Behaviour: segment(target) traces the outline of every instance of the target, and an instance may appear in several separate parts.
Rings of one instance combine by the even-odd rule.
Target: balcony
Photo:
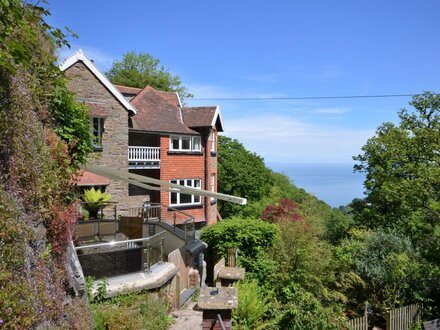
[[[96,278],[91,294],[96,294],[98,285],[103,278],[108,279],[108,287],[105,296],[110,297],[118,293],[158,288],[163,286],[177,273],[189,274],[190,269],[196,260],[200,260],[199,253],[207,246],[196,238],[194,218],[178,210],[174,210],[159,204],[150,204],[137,208],[130,208],[127,216],[118,216],[115,212],[114,219],[102,218],[78,221],[75,230],[75,249],[84,275]],[[179,280],[181,290],[190,288],[189,276],[184,276]],[[187,264],[179,264],[179,259],[189,257],[193,259]]]
[[[128,155],[129,169],[160,169],[160,147],[155,147],[133,146],[129,146]]]

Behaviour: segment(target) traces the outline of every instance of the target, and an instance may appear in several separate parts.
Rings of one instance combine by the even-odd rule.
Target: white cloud
[[[226,135],[233,137],[244,143],[247,148],[263,156],[269,162],[297,163],[301,162],[314,163],[351,163],[353,155],[360,154],[361,146],[374,134],[374,130],[357,130],[302,122],[287,116],[276,116],[269,114],[228,120]]]

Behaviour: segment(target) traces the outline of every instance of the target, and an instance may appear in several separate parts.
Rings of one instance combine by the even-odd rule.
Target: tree
[[[362,149],[363,153],[353,158],[359,162],[354,170],[366,172],[365,188],[367,196],[365,200],[352,203],[355,210],[355,220],[362,225],[371,228],[391,228],[409,236],[414,244],[421,249],[424,256],[440,265],[440,188],[440,96],[426,91],[423,95],[415,96],[410,103],[416,110],[411,112],[403,108],[399,113],[400,122],[398,126],[388,122],[384,123],[377,129],[376,136],[368,140]]]
[[[264,210],[262,215],[262,219],[269,221],[273,223],[276,223],[283,220],[294,221],[300,221],[305,219],[298,211],[298,206],[293,200],[284,198],[280,200],[277,204],[268,205]]]
[[[355,291],[347,292],[347,296],[352,296],[357,305],[362,308],[362,301],[368,301],[375,311],[383,315],[386,310],[415,302],[426,297],[426,274],[422,274],[424,266],[419,254],[413,247],[408,238],[390,229],[376,231],[353,229],[350,233],[350,237],[342,241],[341,245],[337,247],[335,253],[341,267],[340,271],[347,268],[355,272],[364,282],[363,286],[358,285]]]
[[[269,195],[272,186],[273,180],[271,175],[272,171],[265,166],[263,158],[254,153],[249,151],[239,142],[228,137],[220,136],[218,142],[218,150],[219,154],[218,159],[218,190],[223,193],[245,197],[251,202],[260,200],[265,196]],[[241,212],[243,207],[229,203],[220,203],[219,206],[220,213],[224,218]]]
[[[138,54],[134,51],[130,51],[123,55],[123,59],[120,61],[114,61],[112,67],[106,74],[112,83],[132,87],[143,88],[148,85],[162,91],[178,92],[181,98],[189,98],[194,96],[188,92],[187,88],[183,86],[181,78],[177,75],[172,75],[164,66],[160,65],[160,60],[147,53],[140,53]]]

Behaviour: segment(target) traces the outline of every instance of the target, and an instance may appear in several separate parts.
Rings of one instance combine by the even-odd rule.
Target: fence
[[[164,246],[165,242],[164,238],[165,230],[155,235],[147,238],[105,242],[96,242],[92,244],[86,244],[75,247],[85,276],[92,276],[98,278],[113,276],[142,271],[149,272],[153,264],[164,261]]]
[[[387,325],[386,330],[406,330],[411,328],[415,323],[420,322],[421,318],[422,305],[418,303],[391,310],[388,312],[386,320]]]
[[[359,317],[348,321],[348,328],[351,330],[368,330],[368,316],[366,315],[362,316],[364,317]]]
[[[419,302],[415,304],[409,305],[391,310],[387,312],[386,319],[386,330],[408,330],[415,324],[421,320],[421,316],[422,306]],[[368,330],[368,313],[366,312],[364,316],[349,320],[348,323],[348,329],[353,330]]]

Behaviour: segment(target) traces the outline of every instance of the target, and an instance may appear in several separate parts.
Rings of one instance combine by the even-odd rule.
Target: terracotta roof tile
[[[123,94],[137,95],[142,90],[141,88],[131,87],[119,85],[113,85]]]
[[[189,107],[183,108],[183,119],[185,124],[190,127],[211,127],[213,120],[217,107],[215,106],[206,106],[202,107]]]
[[[155,132],[177,133],[184,134],[199,134],[199,133],[187,127],[182,121],[181,108],[179,99],[176,93],[159,91],[149,86],[147,86],[132,99],[131,104],[135,106],[138,111],[138,114],[132,117],[133,123],[133,129],[136,129]]]
[[[111,182],[111,180],[105,177],[100,176],[87,171],[80,171],[76,178],[74,180],[78,187],[79,186],[92,186],[105,185],[109,185]]]

